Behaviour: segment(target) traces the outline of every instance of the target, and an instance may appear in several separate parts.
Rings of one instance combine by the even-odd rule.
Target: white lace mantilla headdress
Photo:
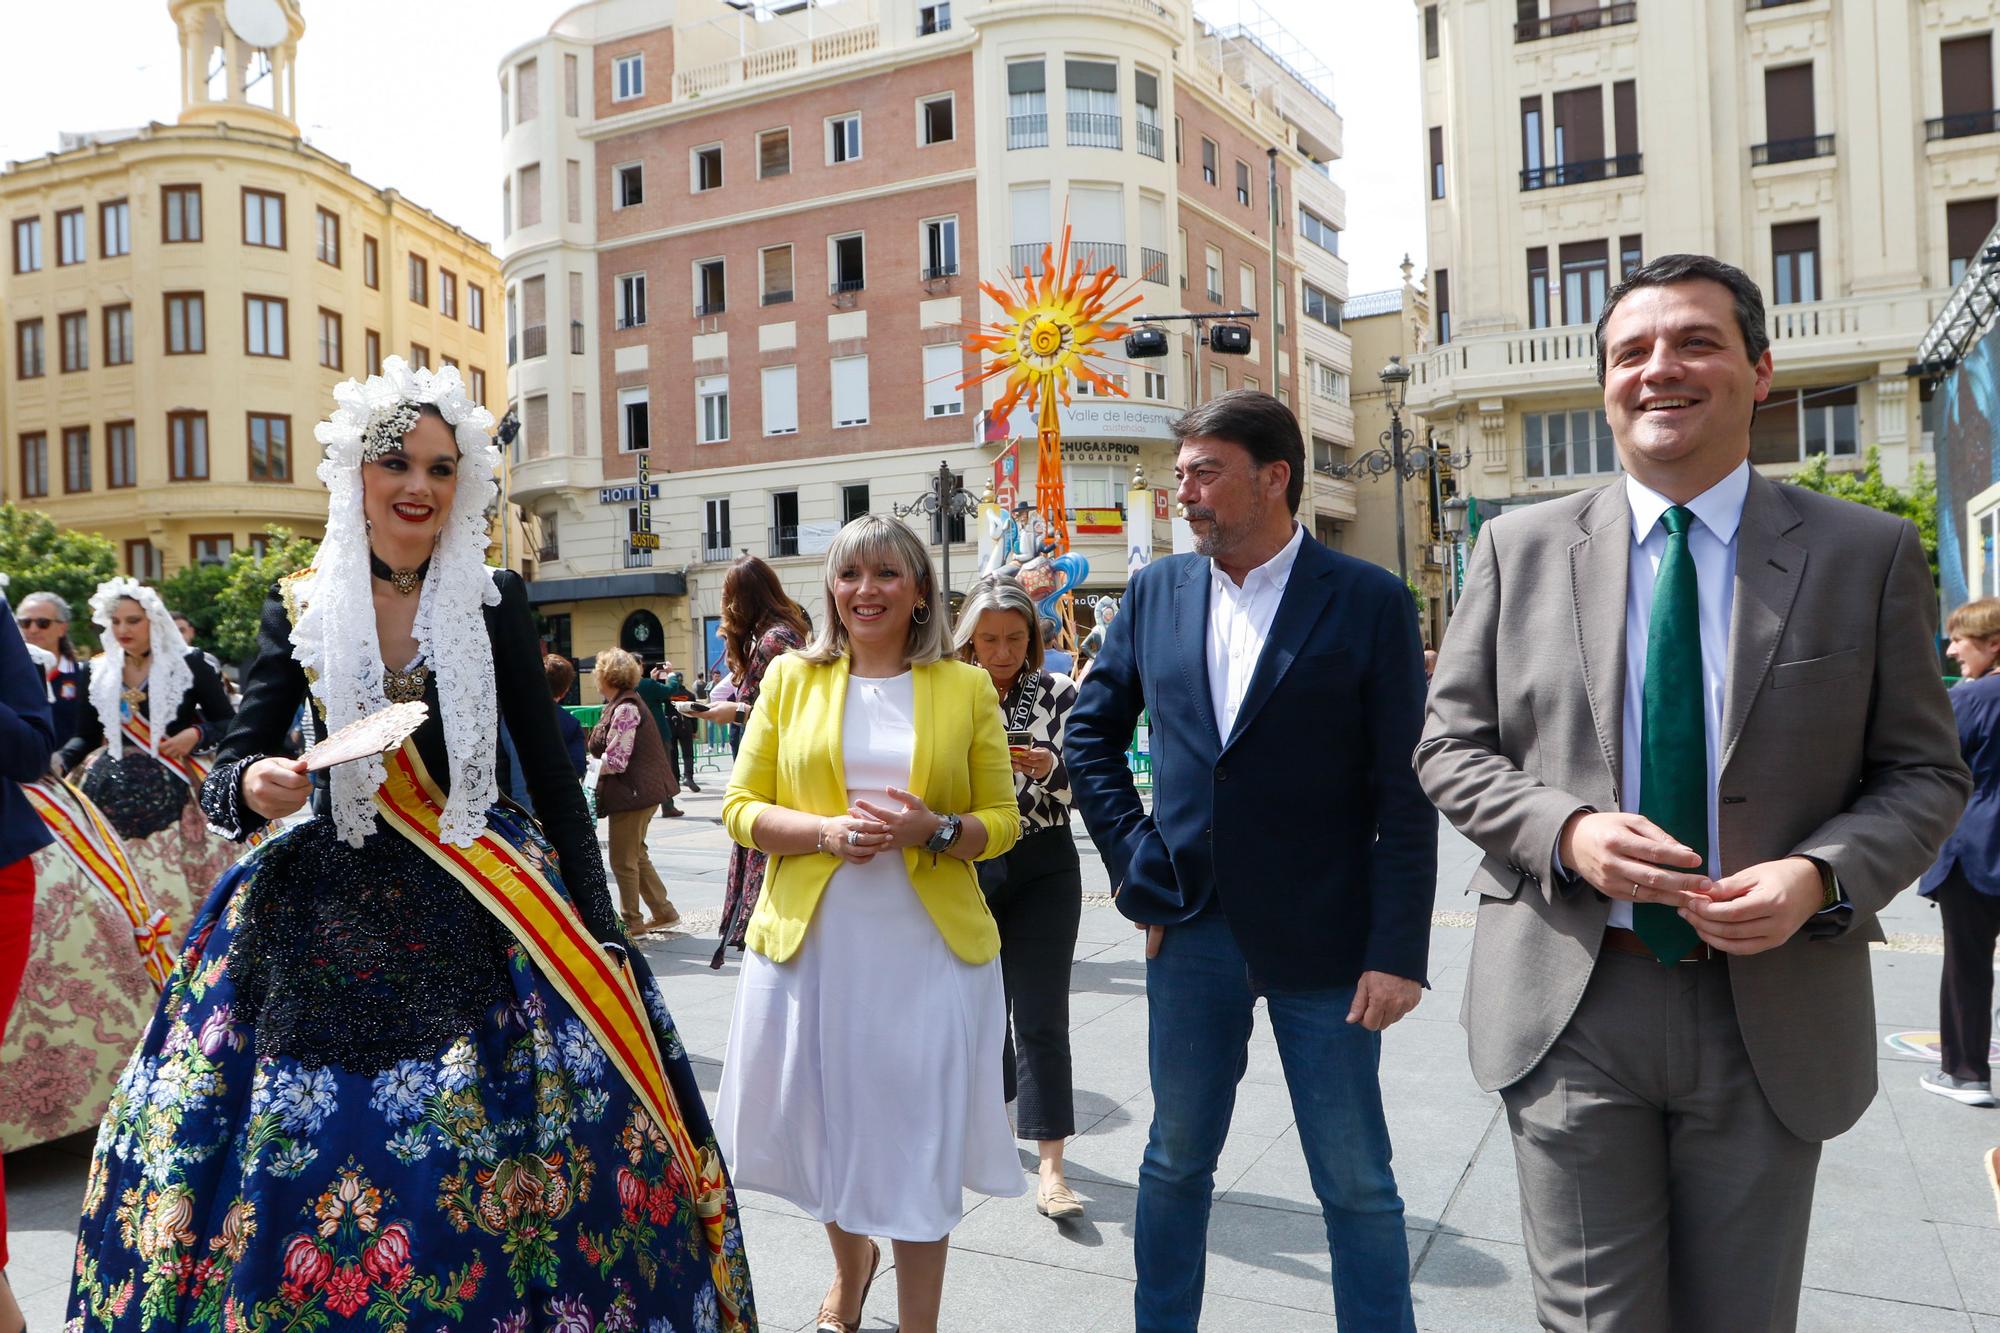
[[[149,752],[157,755],[158,747],[193,682],[184,638],[157,592],[134,579],[121,576],[100,584],[89,602],[92,619],[101,631],[102,650],[92,662],[89,697],[102,723],[110,757],[121,757],[123,744],[120,711],[125,654],[112,631],[111,616],[117,601],[131,599],[145,611],[149,623],[151,650],[148,689]]]
[[[490,412],[467,397],[457,368],[412,370],[401,358],[390,356],[378,375],[337,385],[333,415],[314,429],[326,453],[316,472],[330,493],[327,529],[312,568],[296,585],[302,610],[292,630],[293,656],[309,674],[311,689],[333,731],[388,705],[372,596],[368,536],[362,497],[362,464],[397,448],[425,405],[433,405],[453,428],[460,453],[455,499],[440,531],[412,629],[420,651],[436,677],[450,769],[450,788],[441,822],[441,837],[453,845],[468,846],[485,830],[485,812],[497,797],[497,715],[493,657],[482,610],[501,599],[484,555],[488,545],[487,509],[495,498],[498,452],[490,437],[494,422]],[[336,832],[357,848],[374,826],[373,794],[387,776],[381,758],[334,766],[329,775]]]

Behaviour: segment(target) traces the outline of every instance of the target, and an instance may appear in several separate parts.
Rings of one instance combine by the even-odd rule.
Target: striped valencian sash
[[[118,904],[131,924],[138,952],[156,989],[163,988],[176,960],[171,944],[176,931],[168,916],[151,905],[117,835],[94,804],[73,785],[53,778],[20,784],[29,801],[65,854],[77,865],[87,879]]]
[[[710,1257],[712,1275],[728,1329],[740,1328],[741,1292],[722,1259],[727,1193],[721,1162],[714,1150],[695,1148],[679,1110],[653,1028],[630,966],[614,960],[585,927],[574,904],[552,886],[539,867],[506,839],[488,830],[466,848],[443,842],[439,832],[445,796],[429,774],[412,740],[405,740],[399,750],[384,757],[388,775],[373,798],[387,825],[417,846],[499,920],[599,1042],[609,1060],[668,1139],[674,1157],[693,1194]]]
[[[184,779],[197,794],[210,771],[209,763],[191,754],[182,759],[172,758],[163,753],[151,754],[158,762]],[[151,753],[150,727],[146,719],[135,715],[121,721],[121,731],[127,741]]]

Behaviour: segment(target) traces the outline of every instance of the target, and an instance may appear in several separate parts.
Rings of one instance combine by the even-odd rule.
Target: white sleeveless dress
[[[850,1233],[911,1241],[935,1241],[954,1229],[963,1216],[962,1188],[997,1197],[1024,1194],[1027,1184],[1006,1113],[1002,1083],[1004,1002],[999,960],[974,966],[953,954],[913,890],[900,852],[837,868],[820,901],[800,950],[784,965],[746,951],[717,1104],[716,1131],[737,1189],[773,1194]],[[850,679],[844,714],[843,753],[849,797],[887,803],[886,787],[908,788],[915,735],[913,676]]]

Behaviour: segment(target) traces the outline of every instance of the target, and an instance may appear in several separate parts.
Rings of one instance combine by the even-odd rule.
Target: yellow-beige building
[[[331,387],[397,353],[417,364],[459,366],[474,396],[500,414],[505,370],[498,262],[484,243],[390,189],[377,189],[301,138],[294,119],[296,52],[306,26],[292,0],[170,1],[181,53],[182,93],[177,124],[64,137],[56,152],[0,170],[0,327],[0,431],[5,443],[4,498],[46,512],[62,527],[100,532],[120,547],[128,573],[157,578],[190,561],[221,561],[275,524],[318,536],[326,513],[312,428],[331,406]]]

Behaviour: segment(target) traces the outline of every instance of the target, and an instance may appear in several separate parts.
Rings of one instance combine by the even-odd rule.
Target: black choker
[[[394,569],[371,550],[369,556],[371,574],[376,578],[389,582],[399,594],[407,596],[415,593],[419,590],[431,564],[428,558],[414,569]]]

